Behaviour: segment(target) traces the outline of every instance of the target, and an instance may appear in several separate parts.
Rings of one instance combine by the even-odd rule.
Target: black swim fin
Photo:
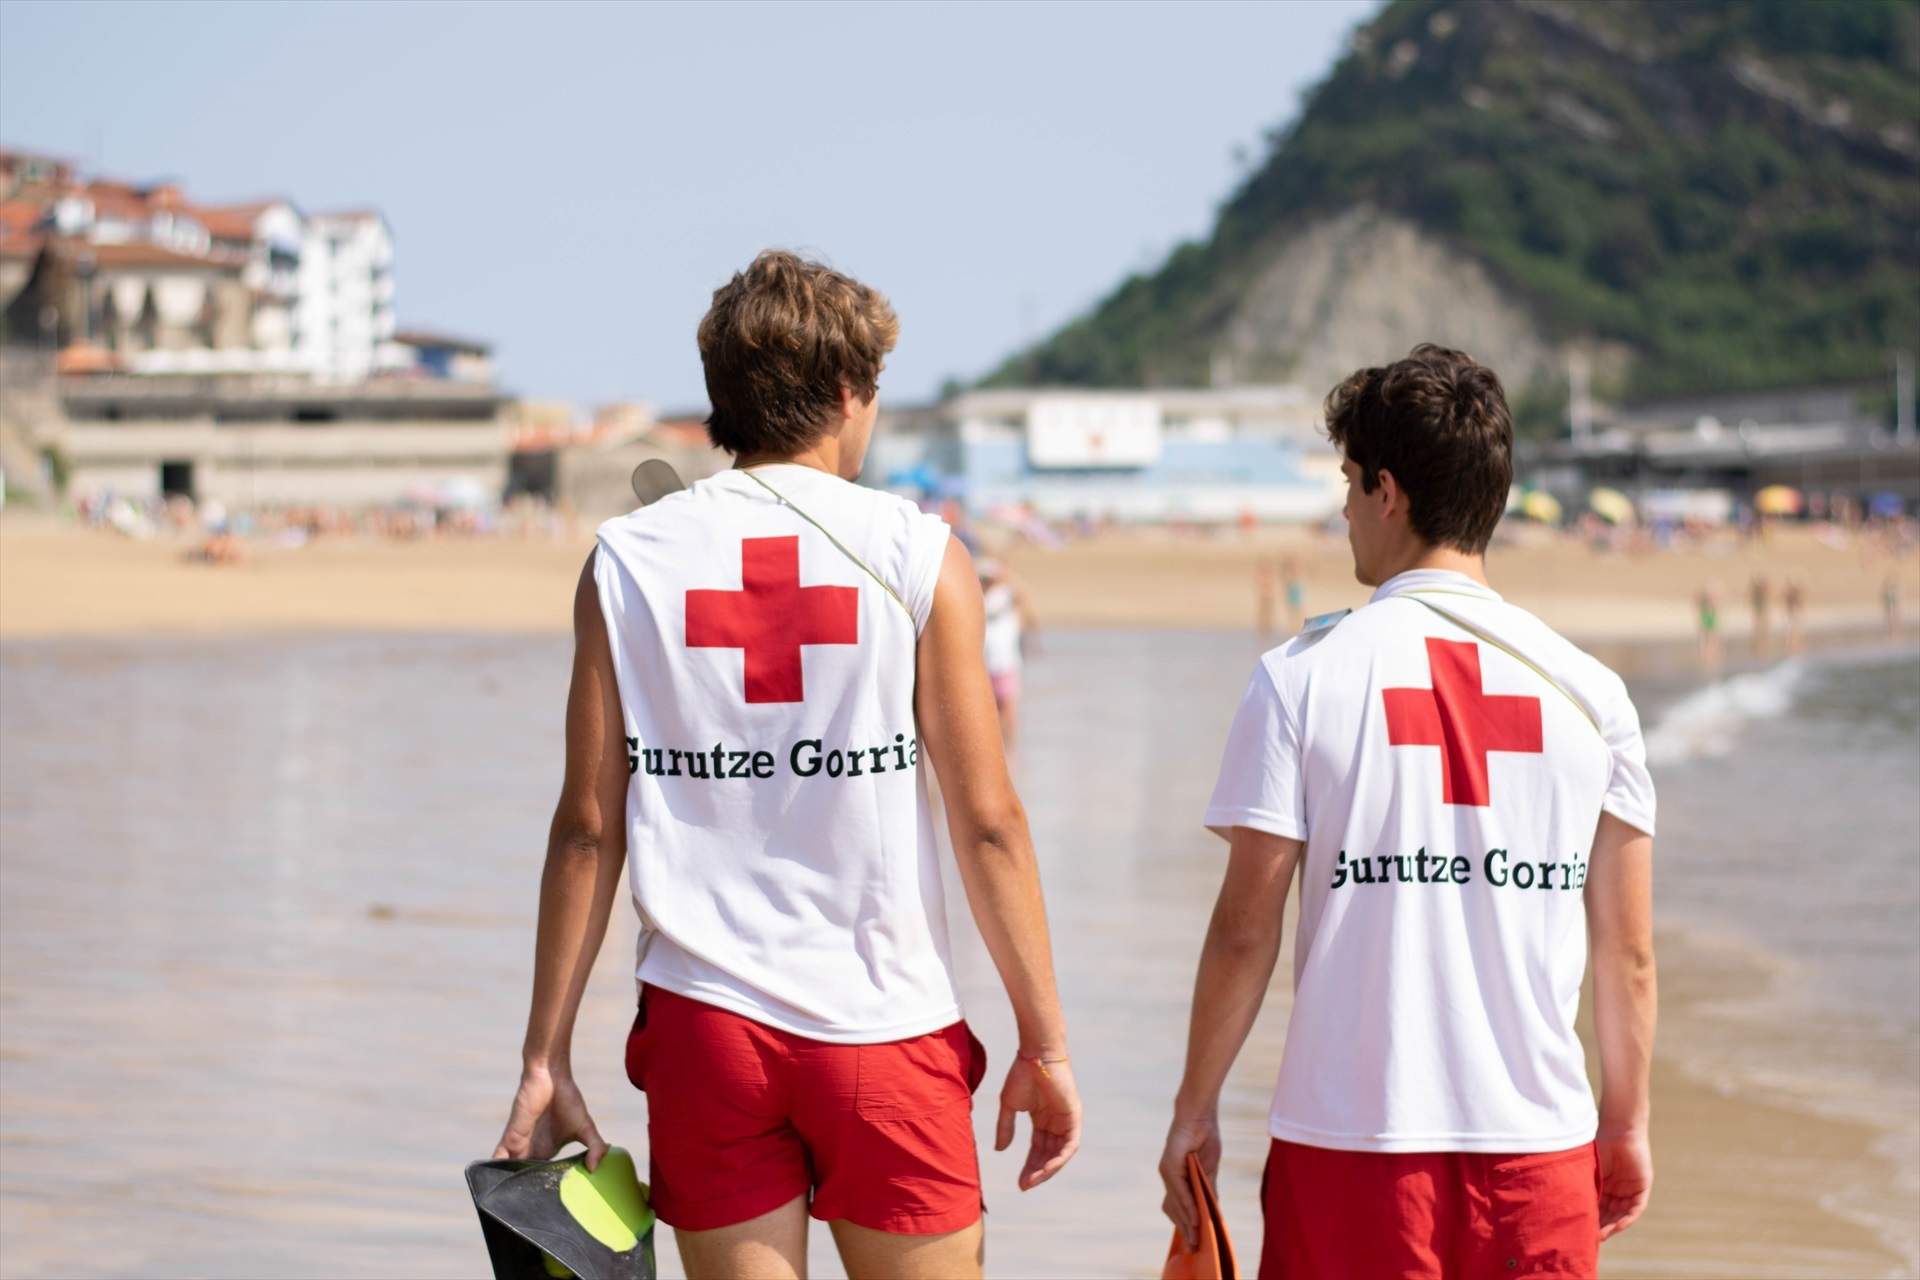
[[[552,1161],[488,1160],[468,1165],[465,1175],[481,1224],[496,1280],[654,1280],[653,1216],[627,1151],[611,1147],[596,1170],[588,1172],[583,1155]]]

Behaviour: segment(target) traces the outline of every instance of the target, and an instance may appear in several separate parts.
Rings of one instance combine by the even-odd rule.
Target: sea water
[[[475,1275],[486,1266],[460,1167],[491,1152],[516,1081],[545,827],[560,779],[567,640],[408,636],[12,643],[0,655],[0,1229],[6,1274]],[[1182,1060],[1193,968],[1224,862],[1224,846],[1199,826],[1222,740],[1260,646],[1244,634],[1092,630],[1048,634],[1028,672],[1024,735],[1015,768],[1039,850],[1089,1128],[1081,1156],[1056,1182],[1029,1194],[1013,1189],[1019,1154],[985,1152],[1013,1029],[956,885],[957,956],[969,1012],[995,1060],[980,1099],[990,1275],[1156,1275],[1167,1236],[1155,1166]],[[1764,958],[1774,974],[1763,995],[1687,1050],[1731,1092],[1766,1089],[1854,1117],[1880,1115],[1896,1157],[1920,1108],[1920,848],[1920,668],[1910,653],[1800,659],[1702,687],[1667,673],[1638,687],[1660,795],[1659,924],[1713,935]],[[632,1012],[630,912],[622,899],[579,1021],[575,1068],[602,1132],[642,1153],[646,1104],[623,1079],[619,1047]],[[1257,1180],[1291,986],[1287,946],[1268,1002],[1223,1096],[1223,1192],[1250,1268],[1258,1249]],[[1898,1235],[1878,1167],[1868,1188],[1810,1190]],[[826,1232],[815,1232],[814,1274],[837,1274]],[[669,1233],[661,1233],[663,1272],[678,1274]]]

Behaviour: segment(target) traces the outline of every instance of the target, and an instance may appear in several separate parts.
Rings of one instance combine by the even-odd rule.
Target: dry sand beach
[[[397,542],[365,537],[323,538],[296,550],[250,544],[243,563],[215,568],[185,559],[190,543],[165,536],[143,543],[34,516],[10,516],[0,526],[0,636],[207,633],[227,631],[553,631],[567,628],[572,590],[593,534],[584,521],[570,538],[498,537]],[[1807,583],[1811,630],[1861,630],[1880,625],[1882,585],[1893,575],[1908,613],[1920,607],[1920,558],[1891,559],[1863,538],[1838,546],[1800,528],[1782,528],[1763,540],[1722,539],[1699,546],[1635,555],[1596,552],[1568,538],[1523,526],[1489,558],[1496,586],[1569,635],[1591,642],[1690,638],[1694,633],[1693,597],[1707,583],[1717,584],[1726,633],[1737,638],[1748,628],[1747,584],[1756,572]],[[1029,585],[1042,625],[1242,628],[1254,623],[1256,564],[1289,554],[1300,558],[1309,614],[1360,604],[1367,594],[1354,583],[1343,538],[1294,529],[1180,534],[1154,529],[1111,532],[1049,550],[1025,542],[1006,547],[1006,558]]]
[[[469,1275],[483,1264],[457,1168],[491,1141],[510,1086],[531,942],[530,899],[558,757],[569,595],[587,544],[582,540],[326,541],[216,569],[182,560],[183,543],[142,543],[10,515],[0,526],[0,1009],[6,1036],[0,1059],[0,1273]],[[1341,541],[1303,532],[1183,537],[1156,531],[1009,552],[1050,632],[1032,668],[1020,776],[1044,865],[1092,1127],[1080,1162],[1044,1193],[1016,1195],[1007,1159],[987,1155],[990,1275],[1154,1275],[1165,1234],[1152,1167],[1178,1067],[1187,986],[1220,861],[1197,821],[1225,725],[1260,643],[1250,635],[1255,560],[1292,552],[1305,566],[1309,612],[1359,603]],[[1660,1182],[1647,1219],[1602,1254],[1612,1277],[1914,1275],[1920,1103],[1911,1030],[1855,1011],[1817,959],[1871,933],[1859,972],[1894,971],[1891,1006],[1904,1008],[1911,943],[1888,941],[1852,898],[1805,894],[1798,927],[1734,928],[1781,913],[1770,898],[1721,918],[1716,839],[1749,843],[1794,810],[1831,797],[1860,843],[1912,832],[1845,789],[1858,769],[1751,755],[1675,754],[1663,800],[1662,1027],[1654,1090]],[[1920,600],[1920,567],[1787,531],[1768,541],[1624,558],[1549,539],[1496,550],[1495,585],[1611,655],[1666,651],[1637,692],[1663,751],[1693,692],[1691,596],[1717,578],[1730,632],[1744,629],[1746,580],[1761,566],[1808,582],[1811,625],[1830,637],[1878,629],[1880,585],[1896,570],[1903,601]],[[1226,1210],[1252,1252],[1262,1119],[1281,1043],[1290,977],[1284,971],[1227,1093]],[[630,995],[626,914],[606,948],[582,1019],[581,1076],[604,1129],[639,1147],[644,1103],[621,1083],[615,1049]],[[977,942],[960,956],[970,1007],[986,1043],[1003,1053],[1011,1031]],[[1827,753],[1821,723],[1747,718],[1726,732]],[[1883,646],[1865,701],[1904,698],[1913,652]],[[1804,676],[1793,664],[1749,665],[1724,686],[1748,701]],[[1759,771],[1746,790],[1711,790],[1730,763]],[[1892,888],[1864,886],[1909,914],[1906,861]],[[1897,791],[1906,721],[1888,736]],[[838,1274],[822,1236],[815,1274]],[[1870,730],[1836,719],[1833,741]],[[1920,783],[1893,802],[1920,809]]]

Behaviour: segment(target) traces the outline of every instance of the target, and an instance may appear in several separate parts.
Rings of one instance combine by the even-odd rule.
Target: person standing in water
[[[1032,626],[1032,617],[1026,595],[1003,562],[983,557],[978,563],[984,607],[984,659],[1000,721],[1003,742],[1009,754],[1015,749],[1018,739],[1025,653]]]
[[[1268,640],[1275,634],[1276,616],[1277,566],[1271,558],[1263,556],[1256,559],[1254,563],[1255,607],[1255,633],[1263,640]]]
[[[1696,595],[1695,603],[1699,632],[1699,650],[1702,662],[1709,674],[1717,674],[1722,664],[1722,643],[1719,633],[1719,608],[1717,587],[1710,583],[1703,586]]]
[[[1787,649],[1790,654],[1804,653],[1806,646],[1805,618],[1806,588],[1799,578],[1791,577],[1786,582],[1783,593],[1783,601],[1787,627]]]
[[[787,252],[767,251],[717,291],[697,334],[712,407],[708,431],[736,466],[605,525],[577,587],[565,778],[549,837],[521,1080],[495,1156],[545,1158],[568,1140],[586,1143],[590,1165],[606,1150],[570,1070],[573,1021],[626,863],[639,922],[639,1009],[625,1050],[629,1078],[648,1094],[652,1206],[674,1231],[689,1276],[755,1279],[804,1275],[809,1217],[828,1222],[851,1277],[977,1277],[982,1269],[982,1198],[970,1109],[986,1058],[960,1013],[923,761],[938,775],[961,882],[1013,1006],[1020,1041],[1001,1090],[996,1147],[1009,1146],[1022,1111],[1034,1126],[1020,1188],[1052,1178],[1076,1152],[1081,1123],[1031,837],[1007,770],[984,661],[981,591],[969,556],[942,521],[893,496],[855,484],[875,424],[877,379],[899,331],[892,307],[872,288]]]
[[[1269,1126],[1261,1278],[1595,1276],[1600,1241],[1634,1224],[1650,1196],[1649,1073],[1655,1018],[1651,883],[1654,796],[1635,710],[1619,677],[1488,586],[1484,554],[1511,487],[1512,422],[1498,378],[1460,352],[1423,345],[1395,365],[1357,371],[1329,394],[1325,417],[1349,484],[1345,511],[1357,579],[1377,589],[1366,607],[1329,618],[1260,659],[1231,728],[1205,824],[1229,842],[1227,868],[1198,965],[1184,1074],[1160,1165],[1167,1214],[1190,1238],[1198,1222],[1184,1167],[1191,1153],[1212,1173],[1220,1159],[1219,1093],[1262,1003],[1279,953],[1285,901],[1297,874],[1302,894],[1294,962],[1296,990]],[[1596,1110],[1574,1021],[1590,953],[1603,1088]]]
[[[1771,605],[1773,588],[1771,580],[1763,573],[1756,573],[1751,580],[1750,597],[1753,620],[1753,647],[1756,654],[1765,655],[1771,650]]]
[[[1305,589],[1298,557],[1289,555],[1281,563],[1281,574],[1284,586],[1287,626],[1290,634],[1298,632],[1305,619]]]

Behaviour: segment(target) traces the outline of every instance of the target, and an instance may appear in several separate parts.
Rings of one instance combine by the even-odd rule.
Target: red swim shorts
[[[660,1218],[680,1230],[709,1230],[749,1220],[811,1192],[810,1215],[897,1234],[934,1235],[967,1228],[982,1216],[979,1168],[972,1127],[972,1094],[985,1073],[985,1052],[964,1022],[907,1040],[861,1045],[825,1043],[783,1032],[728,1011],[648,985],[627,1043],[628,1078],[648,1094],[651,1199]]]
[[[1597,1275],[1599,1195],[1598,1163],[1593,1144],[1551,1153],[1512,1155],[1469,1153],[1381,1153],[1332,1150],[1273,1140],[1262,1188],[1266,1232],[1258,1280],[1346,1280],[1357,1276],[1419,1280],[1461,1277],[1522,1277],[1589,1280]]]

